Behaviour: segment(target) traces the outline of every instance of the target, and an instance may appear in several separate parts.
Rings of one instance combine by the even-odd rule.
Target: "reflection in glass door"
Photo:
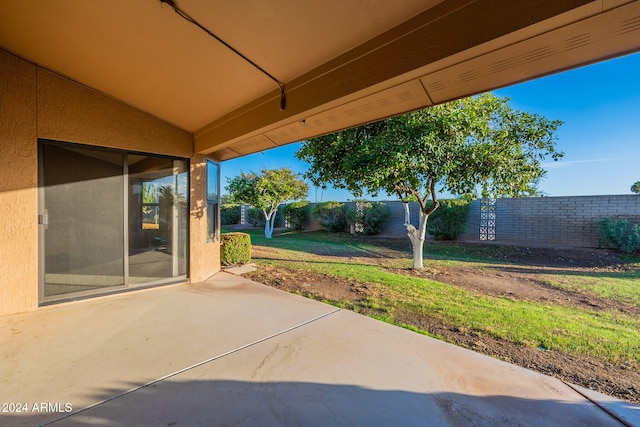
[[[129,279],[131,284],[147,283],[174,277],[186,275],[187,201],[188,184],[187,179],[187,166],[185,161],[166,158],[129,154],[129,175]]]
[[[184,160],[148,155],[130,154],[75,145],[41,141],[39,148],[39,201],[40,301],[44,302],[102,293],[132,287],[172,282],[186,278],[187,271],[188,213],[188,163]]]

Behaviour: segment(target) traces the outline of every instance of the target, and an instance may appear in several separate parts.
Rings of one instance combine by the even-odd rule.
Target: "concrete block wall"
[[[405,212],[403,203],[399,201],[390,201],[384,202],[390,209],[390,217],[382,231],[382,235],[391,237],[400,236],[407,236],[407,230],[404,225],[405,217]],[[419,204],[413,201],[409,206],[411,223],[417,228],[419,224]]]
[[[626,219],[631,223],[640,223],[640,195],[625,195],[581,196],[522,198],[511,198],[497,199],[495,203],[496,213],[495,240],[486,243],[540,246],[599,247],[599,241],[597,220],[607,217],[615,219]],[[391,215],[381,235],[388,237],[405,237],[407,232],[404,226],[404,208],[402,203],[398,201],[385,202],[391,211]],[[471,202],[469,217],[464,232],[458,239],[459,241],[478,242],[485,241],[480,239],[481,211],[481,200]],[[410,203],[411,222],[415,227],[419,224],[419,207],[417,203]],[[311,218],[305,229],[310,230],[320,229],[319,224]],[[355,202],[347,202],[347,207],[352,207]]]
[[[475,200],[471,202],[469,214],[465,227],[465,231],[458,237],[458,240],[465,241],[480,241],[481,209],[481,200]]]
[[[640,223],[640,195],[608,195],[606,196],[580,196],[503,199],[496,200],[495,243],[526,245],[545,245],[583,247],[598,247],[599,238],[597,220],[607,217],[615,219],[626,219],[633,223]],[[480,202],[474,200],[465,232],[458,240],[473,241],[480,241]]]

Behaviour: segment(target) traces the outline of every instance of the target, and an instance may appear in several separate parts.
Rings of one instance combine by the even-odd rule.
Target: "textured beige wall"
[[[37,261],[38,242],[37,237],[37,157],[36,134],[36,70],[34,66],[0,50],[0,315],[31,310],[37,307],[38,290]]]
[[[207,242],[206,188],[206,158],[201,155],[194,155],[191,159],[191,186],[190,199],[191,203],[190,242],[190,272],[191,282],[194,283],[205,280],[220,270],[220,246],[219,241],[213,242]]]
[[[193,152],[193,140],[191,134],[94,90],[60,77],[46,70],[38,69],[38,92],[37,105],[38,137],[62,141],[161,154],[190,157]]]
[[[0,316],[34,309],[38,306],[37,139],[41,138],[190,158],[193,154],[193,139],[191,134],[101,93],[42,69],[0,49]],[[205,201],[205,190],[202,186],[206,163],[202,156],[192,157],[191,180],[195,187],[191,192],[192,204],[190,227],[191,253],[190,273],[192,282],[203,280],[219,270],[219,244],[206,242],[206,216],[199,216]]]

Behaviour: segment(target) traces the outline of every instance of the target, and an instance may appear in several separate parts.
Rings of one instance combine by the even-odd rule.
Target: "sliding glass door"
[[[187,276],[188,166],[185,160],[158,156],[135,154],[46,141],[41,141],[39,148],[39,201],[40,301],[45,302],[78,297],[180,280]]]
[[[176,276],[186,275],[187,233],[187,176],[186,161],[172,159],[139,155],[129,155],[128,185],[129,191],[129,279],[132,284],[153,282]]]

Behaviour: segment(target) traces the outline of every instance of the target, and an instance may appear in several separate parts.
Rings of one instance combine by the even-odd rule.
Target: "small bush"
[[[319,203],[314,206],[312,211],[312,215],[326,231],[333,232],[337,232],[344,231],[347,223],[346,220],[346,207],[344,203],[336,202],[322,202],[324,203]]]
[[[241,205],[222,205],[220,212],[220,220],[222,225],[228,225],[239,224],[241,217]]]
[[[427,225],[427,232],[436,240],[455,240],[457,236],[464,232],[470,208],[470,204],[467,200],[453,199],[440,200],[440,205],[434,213],[430,215]]]
[[[309,202],[305,201],[301,201],[297,202],[293,202],[288,204],[283,207],[283,214],[285,219],[288,223],[290,228],[297,230],[302,230],[308,219],[308,208]]]
[[[390,210],[388,206],[383,203],[375,202],[357,202],[356,207],[348,209],[346,216],[348,221],[352,224],[356,225],[356,232],[365,235],[372,235],[379,234],[390,216]],[[361,205],[362,208],[358,210],[357,205]]]
[[[261,209],[253,207],[249,207],[247,214],[247,222],[251,224],[255,227],[265,227],[265,219],[264,214]]]
[[[226,233],[221,235],[221,253],[220,257],[222,265],[239,265],[247,263],[251,260],[251,244],[250,235],[246,233],[236,232]]]
[[[625,253],[631,253],[640,252],[640,224],[629,225],[628,220],[624,219],[618,219],[614,220],[609,218],[604,218],[596,222],[599,228],[600,242],[600,246],[613,246],[618,250]]]

